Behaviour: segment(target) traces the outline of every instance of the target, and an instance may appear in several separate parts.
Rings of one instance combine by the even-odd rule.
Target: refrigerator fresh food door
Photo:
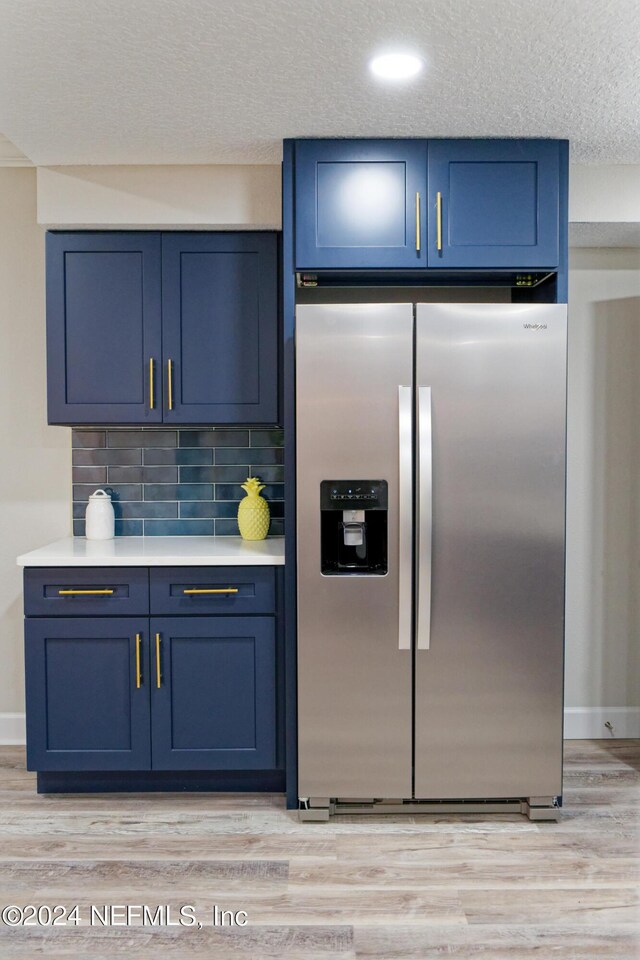
[[[415,657],[415,797],[423,799],[552,796],[561,794],[563,672],[566,370],[566,305],[419,304],[417,308],[416,406],[417,414],[417,631]]]
[[[411,796],[412,773],[412,701],[411,602],[412,580],[412,358],[413,308],[411,304],[358,304],[350,305],[300,305],[297,310],[296,337],[298,609],[299,796],[304,797],[374,798]],[[322,575],[321,570],[321,481],[356,479],[386,482],[388,494],[387,573],[383,575]]]

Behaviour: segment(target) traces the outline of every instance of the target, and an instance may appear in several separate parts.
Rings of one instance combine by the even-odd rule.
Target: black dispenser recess
[[[387,482],[382,480],[326,480],[321,482],[321,573],[327,575],[385,575],[388,570],[387,535],[388,515],[388,499]]]

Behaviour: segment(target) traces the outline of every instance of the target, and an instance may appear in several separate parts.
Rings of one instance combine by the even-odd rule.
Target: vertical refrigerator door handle
[[[430,649],[431,617],[432,567],[433,491],[432,397],[431,387],[419,386],[418,393],[418,574],[417,650],[426,650]]]
[[[398,386],[399,435],[399,462],[398,513],[399,517],[398,530],[398,553],[399,557],[398,574],[398,649],[403,650],[411,650],[412,610],[412,500],[413,496],[412,461],[412,390],[410,386]]]

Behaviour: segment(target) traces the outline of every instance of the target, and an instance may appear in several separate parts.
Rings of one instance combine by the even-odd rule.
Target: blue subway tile
[[[109,481],[124,481],[137,479],[141,482],[150,483],[176,483],[178,479],[178,471],[177,467],[139,467],[135,468],[121,467],[113,467],[109,466],[108,471]],[[128,470],[132,471],[131,477],[126,474]],[[138,475],[134,476],[133,471],[137,471]]]
[[[249,430],[221,430],[179,430],[179,443],[180,447],[208,447],[231,446],[249,446]]]
[[[269,535],[280,535],[283,530],[284,498],[282,433],[280,429],[253,429],[223,428],[176,430],[148,428],[72,430],[73,526],[75,535],[84,535],[84,519],[88,496],[102,487],[113,495],[117,536],[202,535],[238,536],[237,515],[238,504],[244,495],[241,485],[249,475],[257,475],[266,485],[263,494],[270,504],[272,520]]]
[[[238,466],[190,467],[180,467],[180,479],[181,483],[207,482],[244,482],[250,474],[247,465],[240,465]]]
[[[282,448],[265,447],[257,449],[253,448],[218,448],[215,452],[215,464],[245,464],[249,459],[252,464],[282,464],[284,461],[284,452]]]
[[[213,484],[145,484],[144,489],[144,499],[152,501],[157,500],[213,500]]]
[[[284,480],[284,468],[281,466],[274,466],[254,465],[252,463],[252,476],[258,476],[263,483],[282,483]]]
[[[180,503],[180,518],[232,518],[236,516],[238,507],[237,503],[232,501],[193,501],[189,502],[185,501]]]
[[[95,467],[84,467],[72,466],[72,478],[74,483],[78,483],[104,484],[107,482],[107,467],[93,466]]]
[[[143,536],[143,521],[137,519],[135,520],[116,520],[115,525],[115,536]]]
[[[103,465],[137,465],[142,463],[142,452],[140,448],[116,449],[74,449],[72,452],[72,464],[78,466]]]
[[[174,501],[162,502],[164,501],[144,501],[140,502],[131,502],[114,504],[114,510],[116,518],[125,519],[169,519],[178,517],[178,503]]]
[[[213,466],[184,466],[179,469],[181,483],[214,483],[214,470]]]
[[[211,465],[213,461],[213,448],[156,448],[143,448],[143,461],[145,465]]]
[[[284,441],[283,431],[278,428],[269,430],[263,429],[252,429],[250,432],[250,442],[252,447],[278,447],[283,445]]]
[[[111,494],[113,500],[124,501],[133,501],[142,499],[142,486],[139,484],[109,484],[101,487]],[[99,486],[95,484],[73,484],[73,501],[86,501],[90,495],[94,493]]]
[[[107,446],[111,448],[141,448],[145,446],[164,447],[175,447],[177,443],[177,435],[176,431],[150,429],[145,431],[138,429],[130,429],[107,430]]]
[[[196,520],[144,520],[144,534],[151,536],[210,536],[214,535],[215,529],[214,525],[215,521],[206,519]]]
[[[129,483],[141,483],[143,479],[143,468],[140,466],[120,466],[112,465],[108,467],[108,478],[110,482]]]
[[[215,522],[215,536],[240,536],[237,520],[229,519],[217,519]]]
[[[106,435],[105,431],[92,431],[72,429],[72,448],[100,448],[106,446]]]

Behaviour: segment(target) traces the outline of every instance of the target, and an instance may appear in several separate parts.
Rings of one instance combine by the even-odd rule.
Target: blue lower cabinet
[[[151,618],[151,633],[153,638],[152,689],[152,767],[157,770],[268,770],[276,763],[275,622],[273,617],[232,617],[172,617]]]
[[[48,771],[144,770],[149,768],[151,756],[150,733],[149,639],[147,618],[92,617],[65,618],[27,619],[26,635],[27,766],[29,770]]]

